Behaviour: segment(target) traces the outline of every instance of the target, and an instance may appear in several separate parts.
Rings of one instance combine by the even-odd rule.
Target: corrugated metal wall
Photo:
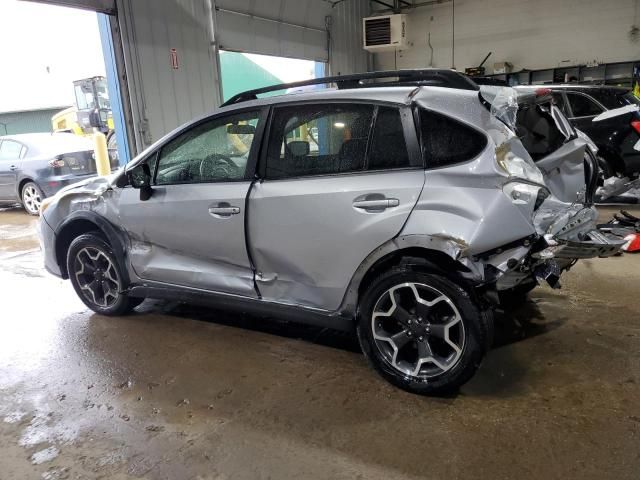
[[[167,0],[160,2],[152,0],[118,0],[118,16],[126,69],[126,78],[131,100],[131,111],[135,133],[137,150],[140,151],[177,126],[213,110],[219,103],[219,90],[217,60],[212,47],[212,19],[210,3],[204,0]]]
[[[52,132],[52,124],[51,120],[52,116],[67,107],[58,107],[60,108],[26,111],[0,113],[0,136],[14,134],[29,133]]]
[[[339,3],[315,0],[117,0],[119,32],[121,39],[125,68],[119,70],[120,79],[126,83],[130,109],[127,121],[134,129],[135,149],[139,152],[179,125],[213,110],[220,102],[218,48],[313,60],[328,61],[333,74],[343,74],[367,71],[369,66],[368,57],[361,47],[361,19],[369,13],[369,0],[346,0]],[[331,36],[330,52],[326,27],[330,16]],[[175,57],[170,53],[175,48]]]
[[[370,56],[362,47],[362,19],[370,14],[370,0],[346,0],[336,4],[331,10],[331,47],[329,69],[331,75],[340,75],[365,72],[371,70],[371,61]]]

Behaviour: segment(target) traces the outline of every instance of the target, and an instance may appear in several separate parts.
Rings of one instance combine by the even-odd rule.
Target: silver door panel
[[[244,204],[250,182],[213,183],[154,186],[152,197],[146,201],[139,201],[139,191],[131,188],[124,188],[120,200],[120,222],[128,233],[131,242],[130,257],[131,265],[137,276],[143,279],[215,291],[251,296],[255,296],[253,285],[253,276],[246,250],[244,238]],[[223,211],[219,214],[211,214],[222,209],[237,209],[237,213]]]
[[[351,278],[362,261],[375,249],[396,235],[401,230],[417,200],[424,182],[424,170],[413,170],[347,175],[341,175],[258,182],[250,194],[248,217],[250,250],[258,273],[257,282],[263,299],[330,310],[338,308]]]

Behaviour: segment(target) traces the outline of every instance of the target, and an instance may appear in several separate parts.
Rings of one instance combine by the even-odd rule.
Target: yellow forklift
[[[52,118],[53,132],[68,132],[83,136],[92,136],[95,127],[107,137],[107,143],[111,145],[115,141],[113,117],[109,99],[106,78],[101,76],[96,76],[74,81],[75,105],[55,114]]]

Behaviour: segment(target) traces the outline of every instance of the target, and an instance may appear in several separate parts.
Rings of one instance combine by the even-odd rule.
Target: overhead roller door
[[[109,14],[115,14],[116,10],[115,0],[28,0],[35,2],[83,9]]]
[[[327,62],[328,56],[325,17],[331,14],[331,5],[327,2],[316,0],[215,0],[216,20],[216,38],[221,49]]]

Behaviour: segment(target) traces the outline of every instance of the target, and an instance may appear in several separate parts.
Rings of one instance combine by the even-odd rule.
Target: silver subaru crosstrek
[[[105,315],[124,315],[147,298],[164,298],[254,312],[340,329],[355,329],[369,363],[387,380],[410,392],[436,394],[452,391],[471,378],[491,344],[495,306],[521,298],[541,280],[558,287],[560,274],[581,258],[614,255],[621,245],[597,230],[591,199],[596,170],[585,148],[585,142],[542,91],[519,96],[513,89],[479,85],[455,71],[429,69],[371,73],[322,79],[255,90],[235,96],[221,108],[166,135],[115,174],[66,188],[43,206],[40,231],[47,271],[70,280],[80,298],[90,309]],[[339,87],[259,98],[265,92],[324,83]]]

